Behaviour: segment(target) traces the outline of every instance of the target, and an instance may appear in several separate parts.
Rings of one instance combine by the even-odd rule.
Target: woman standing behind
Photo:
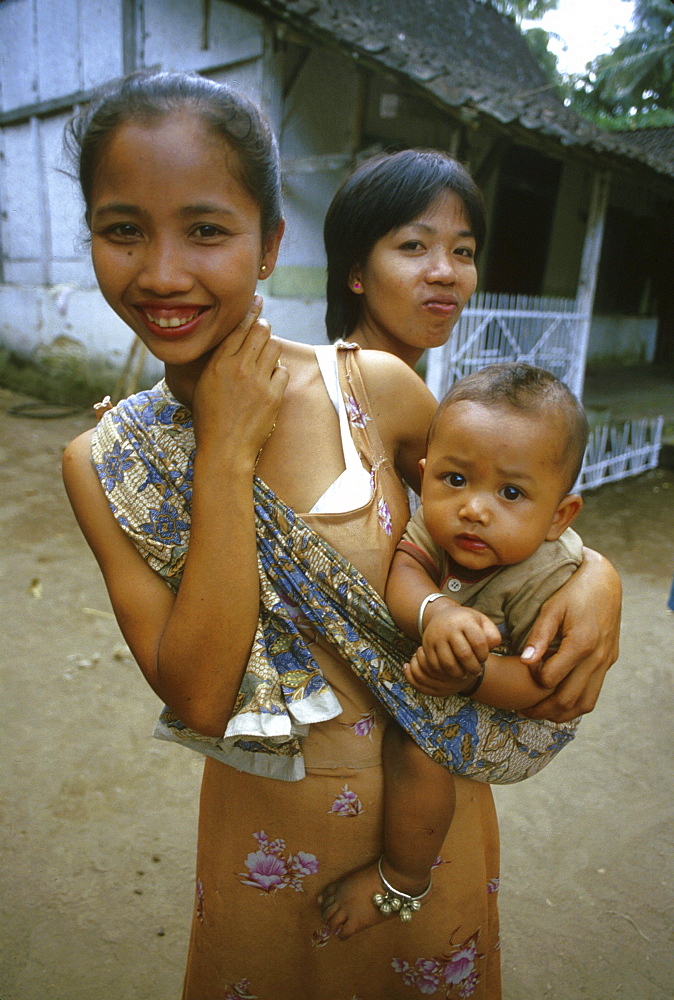
[[[340,186],[327,212],[323,234],[328,266],[326,326],[329,341],[343,340],[392,354],[414,367],[426,350],[443,345],[448,339],[477,285],[476,259],[487,235],[483,195],[461,163],[440,150],[410,150],[376,156],[362,163]],[[554,690],[549,698],[525,714],[533,718],[567,721],[594,708],[606,672],[618,656],[621,586],[617,573],[604,557],[585,547],[582,565],[569,583],[546,603],[530,636],[525,662],[532,666],[540,662],[559,628],[565,638],[558,652],[541,667],[540,681]]]

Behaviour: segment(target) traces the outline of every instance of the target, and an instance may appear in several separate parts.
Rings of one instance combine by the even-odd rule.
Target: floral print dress
[[[495,1000],[501,997],[497,903],[499,847],[497,823],[490,785],[455,776],[456,808],[453,823],[435,866],[433,892],[408,925],[394,917],[345,941],[330,936],[321,918],[316,896],[330,882],[373,861],[381,854],[383,829],[381,743],[387,716],[367,688],[307,625],[299,627],[343,708],[340,716],[311,726],[302,746],[307,774],[301,781],[286,782],[240,772],[210,757],[205,760],[200,807],[195,905],[183,1000],[402,1000],[425,996]],[[373,490],[369,503],[346,513],[303,514],[308,524],[355,565],[381,594],[393,551],[408,518],[406,491],[388,463],[373,421],[358,369],[357,350],[339,349],[340,379],[355,444],[372,472]]]

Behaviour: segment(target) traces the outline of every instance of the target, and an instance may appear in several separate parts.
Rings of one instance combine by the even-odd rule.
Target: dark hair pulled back
[[[236,152],[240,169],[238,179],[260,207],[262,238],[272,234],[282,220],[280,167],[276,140],[269,124],[259,110],[244,96],[227,86],[194,74],[140,71],[104,84],[95,94],[91,102],[67,123],[65,137],[66,148],[74,161],[88,216],[91,205],[92,187],[97,167],[109,141],[118,128],[129,123],[155,123],[167,115],[184,110],[195,113],[213,135],[225,141]]]
[[[417,217],[444,191],[454,192],[463,203],[479,251],[484,242],[486,232],[485,209],[481,192],[465,168],[447,152],[433,150],[409,149],[398,152],[378,155],[363,162],[342,184],[329,207],[324,226],[324,240],[327,259],[327,300],[326,323],[328,338],[332,341],[352,334],[359,317],[361,306],[359,298],[348,286],[350,272],[355,265],[364,265],[376,242],[388,233],[407,224]]]

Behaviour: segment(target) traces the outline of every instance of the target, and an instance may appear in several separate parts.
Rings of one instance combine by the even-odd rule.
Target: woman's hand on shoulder
[[[429,426],[437,406],[437,402],[425,384],[411,368],[397,357],[381,351],[365,350],[359,352],[358,359],[365,386],[380,436],[400,475],[415,491],[419,489],[419,460],[424,457]]]
[[[527,649],[521,658],[530,668],[536,670],[536,679],[551,691],[550,696],[525,713],[528,717],[563,723],[594,709],[607,672],[618,657],[622,590],[619,576],[609,561],[593,550],[584,548],[582,564],[565,585],[544,604],[528,638]],[[550,643],[559,633],[561,637],[560,649],[543,662],[543,657]]]

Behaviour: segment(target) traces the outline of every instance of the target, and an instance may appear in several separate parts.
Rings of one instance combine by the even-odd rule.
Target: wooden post
[[[576,298],[576,308],[581,317],[579,330],[580,338],[574,378],[570,379],[570,387],[580,399],[582,394],[588,346],[596,288],[598,269],[600,261],[611,176],[609,172],[597,170],[593,176],[585,238],[581,261]]]

